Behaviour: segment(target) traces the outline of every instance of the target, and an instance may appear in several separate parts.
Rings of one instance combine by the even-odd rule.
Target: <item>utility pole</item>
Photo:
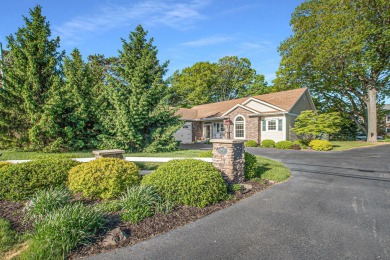
[[[5,89],[5,85],[4,74],[3,70],[4,60],[2,45],[1,41],[0,44],[0,63],[1,61],[0,68],[0,73],[2,81],[2,85],[3,89]]]

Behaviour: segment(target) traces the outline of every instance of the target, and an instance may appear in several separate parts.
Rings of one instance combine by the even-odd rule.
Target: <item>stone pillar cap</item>
[[[234,143],[243,143],[247,141],[248,140],[242,139],[210,139],[210,142],[213,143],[225,143],[229,144]]]

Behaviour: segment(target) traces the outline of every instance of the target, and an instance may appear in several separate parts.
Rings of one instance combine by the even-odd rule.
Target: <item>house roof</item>
[[[255,96],[242,98],[219,102],[201,105],[195,106],[190,109],[186,108],[181,108],[175,113],[181,115],[183,119],[198,119],[215,117],[219,117],[221,116],[230,109],[239,104],[242,104],[249,99],[252,98],[256,99],[285,110],[286,112],[290,111],[302,95],[306,92],[307,88],[301,88],[297,89]]]

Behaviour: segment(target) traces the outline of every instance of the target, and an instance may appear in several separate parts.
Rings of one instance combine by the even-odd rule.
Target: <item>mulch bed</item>
[[[124,223],[117,220],[117,225],[110,228],[111,231],[114,227],[119,227],[130,236],[127,239],[119,243],[115,246],[111,246],[103,247],[101,244],[105,236],[102,232],[93,244],[83,246],[75,250],[69,257],[69,259],[76,259],[113,250],[113,249],[123,247],[130,246],[143,241],[167,232],[206,216],[212,213],[228,207],[245,198],[249,197],[258,192],[266,189],[273,185],[270,183],[262,184],[258,182],[253,182],[249,181],[245,184],[250,184],[253,188],[247,192],[235,192],[231,200],[221,202],[202,208],[183,206],[176,206],[173,212],[166,214],[157,214],[144,220],[137,224]]]
[[[69,258],[72,259],[82,258],[87,256],[105,252],[118,248],[133,245],[142,241],[159,235],[194,221],[217,211],[228,207],[243,199],[248,197],[258,192],[266,189],[273,185],[269,183],[262,184],[258,182],[253,182],[249,181],[245,183],[252,186],[251,190],[241,191],[235,192],[230,200],[221,202],[202,208],[183,206],[176,206],[172,212],[168,214],[157,214],[144,220],[137,224],[132,224],[121,221],[119,216],[115,214],[106,216],[110,219],[107,229],[101,231],[91,244],[80,247],[73,251]],[[8,220],[17,232],[25,232],[31,230],[31,224],[23,222],[23,211],[24,203],[4,201],[0,201],[0,217]],[[114,246],[103,246],[102,242],[108,231],[118,227],[127,234],[128,238]],[[87,204],[93,204],[87,200]]]

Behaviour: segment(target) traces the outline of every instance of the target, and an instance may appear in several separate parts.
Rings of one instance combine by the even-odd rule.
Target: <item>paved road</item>
[[[285,151],[269,149],[247,149],[253,153],[282,161],[293,170],[289,181],[277,185],[240,202],[224,210],[217,212],[183,227],[131,247],[119,249],[109,253],[96,256],[92,259],[390,259],[390,145],[330,153],[314,152]]]

